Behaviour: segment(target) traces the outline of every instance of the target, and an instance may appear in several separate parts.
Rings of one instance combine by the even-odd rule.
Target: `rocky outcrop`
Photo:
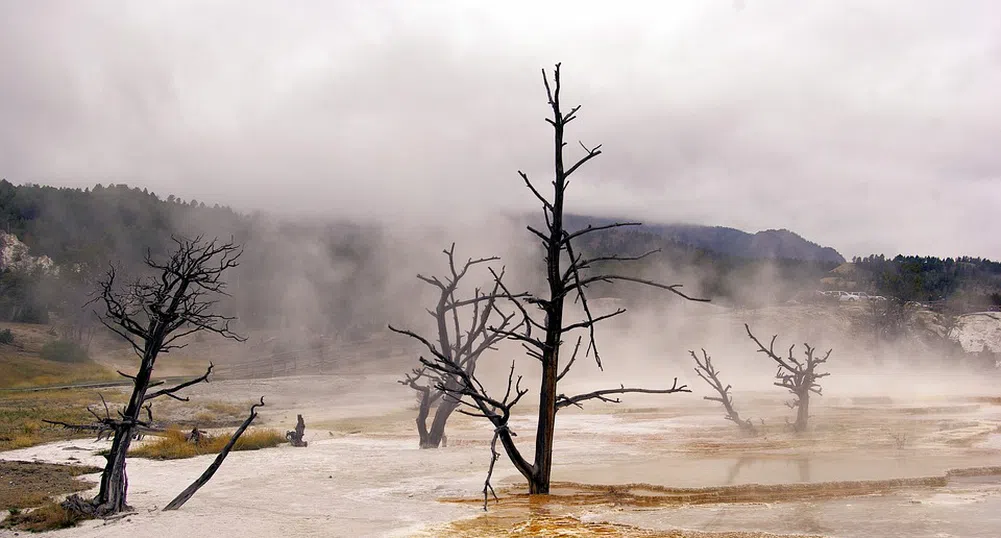
[[[37,271],[42,271],[48,273],[53,273],[57,271],[57,267],[49,256],[33,256],[29,254],[29,248],[13,234],[0,231],[0,270],[7,270],[19,272],[30,273]]]

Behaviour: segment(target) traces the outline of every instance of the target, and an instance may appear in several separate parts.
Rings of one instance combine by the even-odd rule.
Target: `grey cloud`
[[[578,207],[594,212],[752,228],[785,227],[851,255],[871,252],[1001,256],[991,217],[1001,206],[1001,156],[994,146],[1001,132],[996,96],[1001,92],[1001,7],[992,2],[817,1],[799,2],[748,0],[739,11],[727,0],[615,5],[574,2],[454,2],[300,2],[292,5],[258,2],[81,2],[5,3],[0,8],[0,174],[8,179],[85,186],[101,181],[139,183],[160,192],[253,208],[355,217],[462,219],[484,210],[532,208],[515,172],[521,168],[544,182],[551,145],[539,68],[564,61],[567,102],[584,104],[572,135],[606,150],[571,186]]]

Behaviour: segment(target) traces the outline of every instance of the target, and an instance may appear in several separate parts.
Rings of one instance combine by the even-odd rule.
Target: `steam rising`
[[[513,172],[545,173],[549,154],[539,69],[562,60],[568,79],[567,99],[585,105],[573,135],[590,144],[605,143],[606,155],[573,186],[578,211],[759,229],[787,227],[851,256],[874,252],[1001,256],[987,220],[1000,203],[997,110],[1000,8],[993,2],[970,0],[957,5],[828,1],[801,3],[755,0],[736,10],[731,1],[673,2],[654,9],[575,2],[508,2],[502,7],[455,2],[298,3],[296,7],[220,0],[163,4],[124,2],[5,3],[0,9],[0,161],[9,180],[79,186],[125,182],[201,200],[287,213],[399,221],[464,223],[486,212],[531,207]]]

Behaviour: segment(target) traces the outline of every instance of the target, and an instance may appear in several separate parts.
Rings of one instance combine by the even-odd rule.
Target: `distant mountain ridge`
[[[638,231],[659,236],[672,242],[729,256],[751,259],[782,259],[837,263],[845,263],[845,259],[837,250],[814,243],[787,229],[773,229],[750,233],[733,228],[718,226],[708,226],[689,224],[644,224]],[[595,226],[606,225],[618,221],[628,221],[628,219],[615,219],[601,218],[578,215],[571,215],[566,218],[569,229],[584,228],[589,224]]]

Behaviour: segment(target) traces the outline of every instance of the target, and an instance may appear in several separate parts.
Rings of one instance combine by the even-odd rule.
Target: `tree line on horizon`
[[[80,311],[95,280],[107,270],[109,259],[121,263],[125,271],[142,267],[145,255],[160,256],[169,253],[171,235],[208,234],[229,237],[248,245],[246,260],[233,284],[268,291],[274,278],[276,249],[282,242],[304,234],[322,235],[329,259],[351,262],[351,288],[377,291],[388,277],[386,265],[372,262],[384,245],[378,229],[338,226],[319,231],[291,222],[272,223],[269,234],[263,234],[265,216],[241,213],[228,206],[159,195],[146,189],[117,184],[80,188],[56,187],[33,184],[17,185],[0,179],[0,229],[23,241],[32,256],[48,256],[61,270],[55,275],[38,270],[26,272],[7,267],[0,268],[0,321],[49,323],[51,313],[64,322],[86,315]],[[762,302],[780,302],[816,288],[818,281],[838,265],[830,262],[787,259],[756,259],[722,253],[682,243],[641,228],[629,228],[584,238],[580,250],[590,255],[659,251],[628,268],[636,276],[665,273],[699,275],[689,286],[718,303],[750,306]],[[949,258],[875,255],[853,259],[860,287],[872,293],[923,302],[950,300],[968,309],[1001,306],[1001,262],[971,257]],[[292,323],[273,310],[276,298],[264,293],[242,294],[237,306],[242,322],[253,328],[272,328]],[[364,319],[364,330],[378,330],[379,317],[377,312],[354,313],[351,299],[333,291],[320,308],[327,319]],[[642,291],[628,288],[606,289],[596,284],[596,293],[642,301]],[[756,287],[751,296],[745,283],[759,280],[766,272],[770,281],[781,284],[764,294]],[[317,320],[316,331],[331,332],[345,327],[325,327]],[[305,276],[321,286],[322,276]]]
[[[881,254],[855,258],[851,261],[856,271],[856,278],[860,287],[870,292],[907,301],[944,304],[953,310],[962,311],[997,309],[1001,306],[1001,262],[970,256],[941,258],[929,256],[910,256],[898,255],[890,259]]]

